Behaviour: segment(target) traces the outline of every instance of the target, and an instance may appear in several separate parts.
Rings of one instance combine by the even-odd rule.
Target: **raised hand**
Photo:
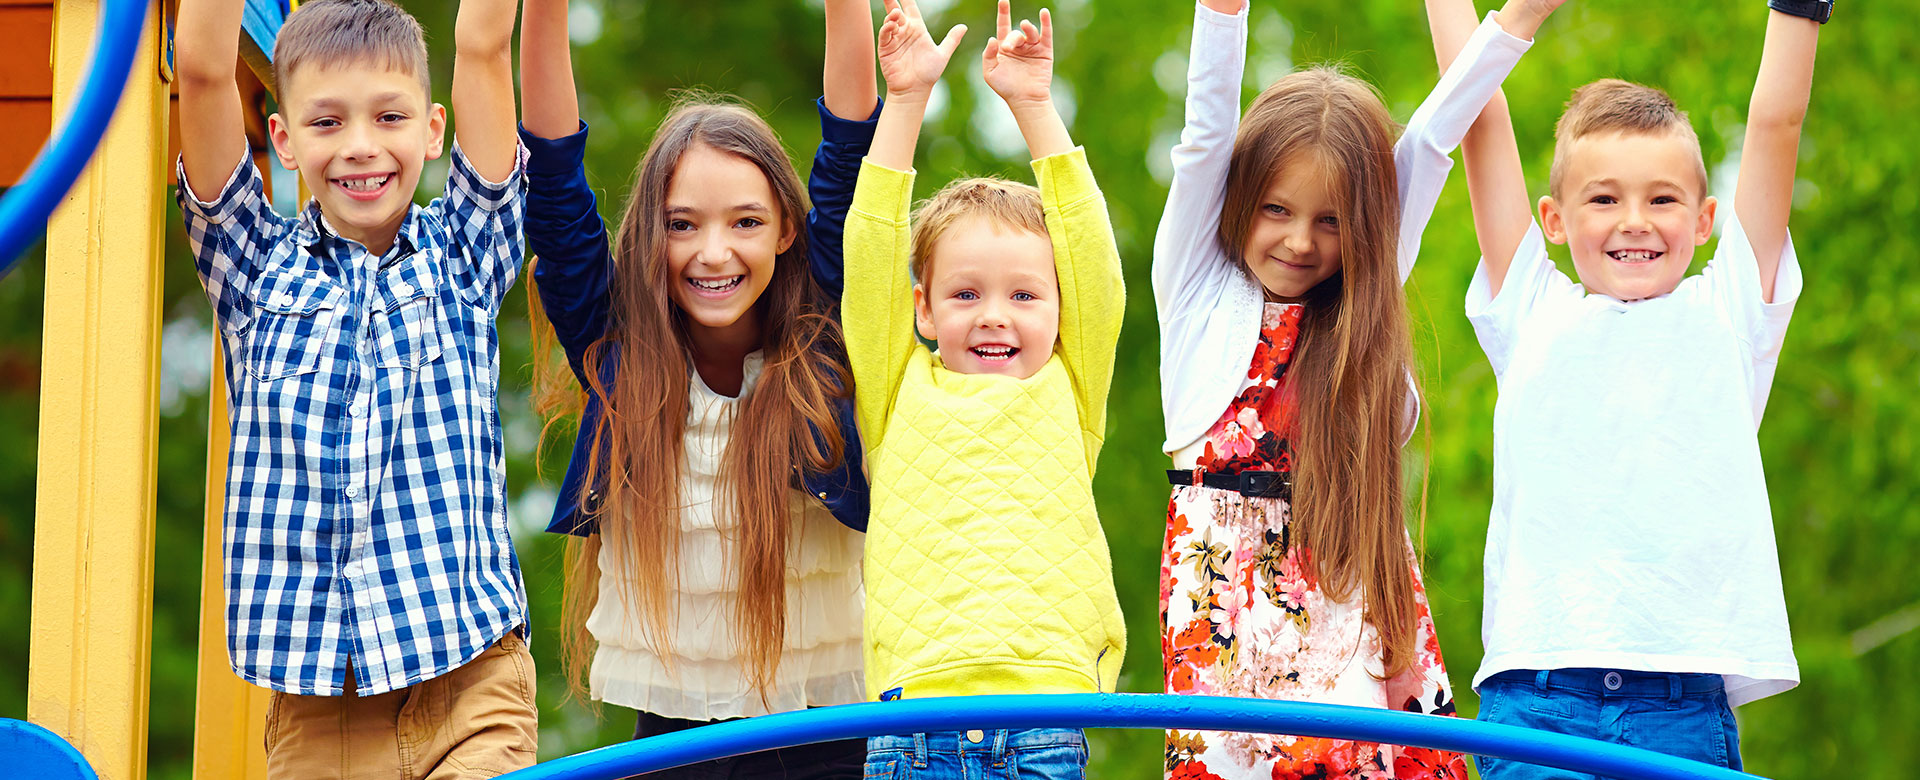
[[[1509,0],[1499,13],[1497,19],[1502,28],[1515,37],[1530,40],[1541,24],[1559,7],[1567,0]]]
[[[938,45],[934,43],[914,0],[884,0],[888,12],[878,35],[878,51],[881,72],[887,86],[889,101],[918,98],[923,99],[930,93],[965,34],[966,25],[955,25]]]
[[[1053,60],[1053,35],[1050,12],[1043,8],[1040,12],[1040,23],[1037,28],[1031,21],[1022,20],[1017,30],[1012,28],[1009,0],[999,0],[995,37],[989,39],[983,53],[983,76],[988,85],[1011,107],[1049,103]]]

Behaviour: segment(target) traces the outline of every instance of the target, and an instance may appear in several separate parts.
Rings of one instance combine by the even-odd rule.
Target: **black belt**
[[[1287,472],[1265,471],[1247,471],[1231,474],[1225,474],[1192,470],[1167,470],[1168,481],[1174,485],[1198,485],[1237,492],[1248,496],[1289,498],[1291,493],[1291,474]]]

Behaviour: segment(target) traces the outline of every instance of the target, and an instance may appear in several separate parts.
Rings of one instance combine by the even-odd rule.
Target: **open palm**
[[[935,45],[914,0],[885,0],[888,13],[879,32],[877,49],[881,71],[890,96],[921,95],[928,93],[939,79],[966,31],[965,25],[955,25],[940,44]]]

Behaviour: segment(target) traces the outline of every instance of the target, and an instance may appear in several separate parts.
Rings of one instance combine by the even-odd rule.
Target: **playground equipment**
[[[72,108],[21,184],[0,199],[0,275],[47,222],[47,320],[43,375],[42,409],[28,715],[32,724],[0,719],[0,746],[8,775],[79,780],[144,778],[151,623],[162,204],[167,195],[167,69],[160,9],[145,0],[56,0],[54,95],[77,94]],[[915,700],[824,708],[731,722],[592,751],[514,773],[515,780],[600,780],[782,746],[881,734],[1050,726],[1238,730],[1362,739],[1500,756],[1613,776],[1709,780],[1751,776],[1617,745],[1465,720],[1339,706],[1209,697],[1087,694]],[[264,778],[260,750],[265,693],[235,678],[226,667],[218,540],[226,429],[221,376],[215,372],[209,451],[208,532],[195,755],[197,778]],[[262,73],[286,7],[277,0],[247,0],[245,58]]]

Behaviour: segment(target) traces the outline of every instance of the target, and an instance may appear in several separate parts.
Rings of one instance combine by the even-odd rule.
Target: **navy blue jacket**
[[[598,486],[586,486],[592,436],[604,404],[585,379],[586,353],[609,328],[612,262],[608,235],[584,171],[585,122],[574,135],[552,140],[535,137],[522,128],[520,138],[530,152],[525,227],[528,249],[539,258],[534,274],[542,303],[573,370],[588,395],[571,458],[548,531],[584,536],[597,530]],[[843,232],[861,162],[871,144],[879,111],[865,121],[847,121],[834,116],[818,101],[823,135],[807,185],[812,206],[805,223],[810,272],[832,302],[839,301],[843,287]],[[869,488],[862,466],[862,450],[851,399],[836,400],[836,417],[844,445],[844,460],[835,468],[822,472],[803,470],[799,486],[823,503],[843,525],[865,532],[868,518]],[[618,378],[617,360],[602,360],[602,384],[612,386]],[[842,353],[821,356],[845,365]],[[587,490],[586,513],[577,497]]]

